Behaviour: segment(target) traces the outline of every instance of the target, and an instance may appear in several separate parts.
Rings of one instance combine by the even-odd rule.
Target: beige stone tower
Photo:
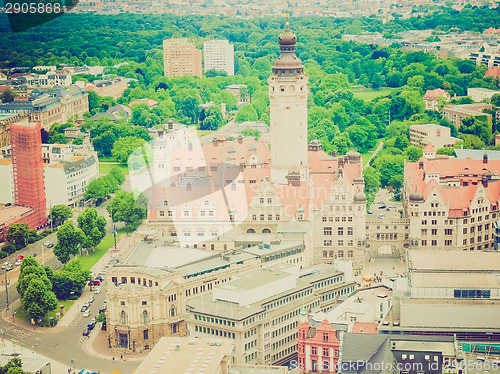
[[[300,181],[306,181],[308,177],[308,168],[307,109],[308,78],[304,71],[303,63],[295,54],[296,37],[288,28],[287,22],[287,29],[279,36],[280,55],[272,67],[272,73],[268,80],[269,87],[270,111],[271,178],[274,183],[283,184],[296,184],[300,175]]]

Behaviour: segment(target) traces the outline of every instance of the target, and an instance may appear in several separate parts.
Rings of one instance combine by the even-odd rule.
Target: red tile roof
[[[375,323],[357,322],[354,322],[352,333],[365,333],[376,334],[378,333],[377,329],[379,324]]]
[[[488,69],[484,76],[485,77],[491,76],[500,77],[500,68],[498,67],[493,67]]]

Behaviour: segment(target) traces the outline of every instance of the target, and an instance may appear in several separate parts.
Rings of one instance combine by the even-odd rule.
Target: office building
[[[429,144],[433,146],[435,149],[444,148],[454,148],[452,147],[462,139],[451,137],[451,129],[447,127],[434,124],[423,124],[421,125],[410,125],[410,141],[411,145],[418,146],[425,146]]]

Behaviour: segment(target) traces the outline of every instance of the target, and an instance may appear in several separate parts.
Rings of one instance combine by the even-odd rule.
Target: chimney
[[[424,165],[423,161],[419,161],[419,169],[424,169]]]
[[[240,134],[237,139],[238,139],[238,143],[241,144],[243,143],[243,136]]]
[[[483,154],[483,164],[487,164],[488,162],[488,156],[486,152]]]
[[[333,157],[337,157],[337,150],[333,150],[331,153],[332,158]]]
[[[214,145],[214,146],[218,146],[218,140],[215,136],[212,141]]]

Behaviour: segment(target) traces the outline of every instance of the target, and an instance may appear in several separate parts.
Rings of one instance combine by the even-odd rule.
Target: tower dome
[[[360,191],[355,194],[353,199],[355,203],[356,202],[366,202],[367,200],[366,194],[364,192]]]
[[[304,66],[301,60],[295,55],[295,46],[298,38],[288,28],[288,23],[286,23],[287,29],[279,36],[280,52],[280,56],[275,61],[272,68],[272,72],[278,76],[295,77],[303,73]]]
[[[419,202],[424,200],[423,197],[422,193],[418,191],[413,191],[415,192],[410,193],[409,198],[410,201]]]

